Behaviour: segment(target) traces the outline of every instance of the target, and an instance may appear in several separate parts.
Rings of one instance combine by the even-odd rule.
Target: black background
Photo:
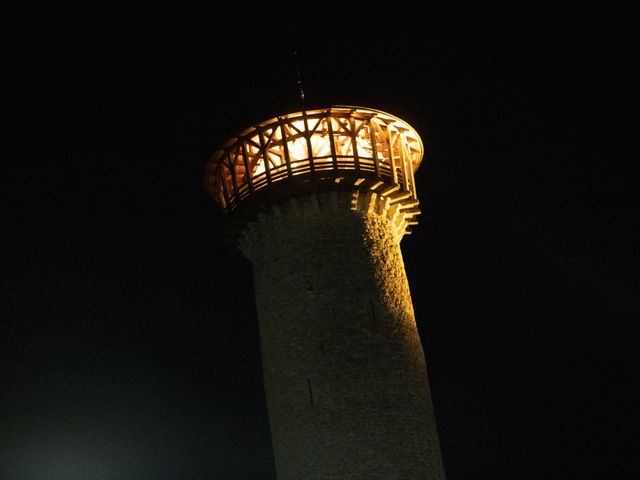
[[[624,226],[633,224],[631,177],[624,168],[634,160],[623,140],[631,128],[618,112],[633,112],[628,103],[631,83],[623,67],[632,31],[602,8],[537,7],[528,8],[411,6],[398,3],[238,6],[212,4],[208,8],[126,7],[34,7],[5,16],[5,146],[2,281],[3,300],[0,345],[0,478],[10,480],[275,479],[260,368],[259,346],[250,264],[223,243],[221,215],[204,191],[202,173],[207,158],[229,135],[256,122],[311,105],[358,104],[388,111],[411,123],[422,136],[427,151],[416,178],[423,208],[420,225],[402,243],[418,323],[428,361],[445,466],[449,479],[624,478],[633,452],[623,438],[632,404],[625,392],[633,343],[625,327],[638,317],[637,282],[625,281],[625,271],[638,253]],[[304,105],[298,99],[293,51],[298,50],[306,97]]]

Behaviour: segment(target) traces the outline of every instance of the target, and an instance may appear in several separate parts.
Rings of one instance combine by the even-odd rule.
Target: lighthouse
[[[416,130],[400,118],[376,109],[351,106],[332,106],[281,115],[251,126],[228,139],[213,154],[205,169],[205,184],[214,201],[223,209],[229,238],[252,264],[266,399],[278,480],[443,480],[444,475],[424,353],[418,333],[400,246],[402,238],[416,225],[420,212],[414,175],[423,157],[423,144]]]

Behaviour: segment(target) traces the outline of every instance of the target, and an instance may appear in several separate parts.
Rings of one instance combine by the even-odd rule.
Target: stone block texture
[[[397,212],[382,198],[356,192],[328,192],[290,200],[259,216],[258,220],[246,224],[238,245],[252,263],[261,341],[265,388],[278,480],[443,480],[444,476],[423,350],[416,326],[409,288],[399,243]]]

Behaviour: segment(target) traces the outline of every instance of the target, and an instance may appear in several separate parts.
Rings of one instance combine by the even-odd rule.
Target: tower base
[[[390,205],[388,199],[365,193],[335,191],[292,199],[259,216],[257,221],[246,224],[238,243],[245,256],[252,262],[259,322],[265,387],[278,480],[443,480],[444,476],[423,350],[416,326],[409,289],[399,244],[405,229],[398,206]]]

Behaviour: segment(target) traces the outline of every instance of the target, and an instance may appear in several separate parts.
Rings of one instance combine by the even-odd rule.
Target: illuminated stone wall
[[[370,195],[330,192],[290,201],[273,209],[246,228],[239,246],[253,265],[257,307],[259,317],[265,387],[278,476],[279,480],[324,480],[335,479],[364,480],[427,480],[444,478],[423,352],[417,330],[399,243],[404,227],[399,227],[389,205]]]

